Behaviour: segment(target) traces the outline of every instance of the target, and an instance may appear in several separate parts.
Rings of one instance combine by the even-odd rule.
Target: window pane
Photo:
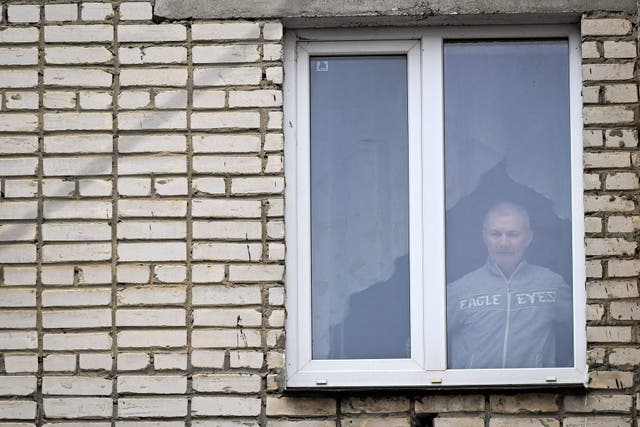
[[[310,62],[311,118],[311,215],[313,359],[392,358],[408,358],[410,354],[409,340],[408,173],[407,61],[405,56],[344,56],[340,57],[313,57]]]
[[[448,368],[509,368],[564,367],[573,365],[571,214],[571,187],[568,46],[567,40],[551,41],[483,42],[447,42],[444,49],[445,101],[446,239]]]

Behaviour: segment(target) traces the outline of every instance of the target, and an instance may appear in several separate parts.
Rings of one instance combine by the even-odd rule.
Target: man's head
[[[484,242],[487,248],[489,259],[495,263],[500,268],[508,279],[522,259],[526,250],[532,241],[533,235],[531,230],[529,217],[525,209],[518,205],[510,202],[502,202],[492,206],[485,216],[482,233]]]

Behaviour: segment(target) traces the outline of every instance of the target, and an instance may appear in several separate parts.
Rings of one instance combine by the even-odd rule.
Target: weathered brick
[[[216,23],[194,24],[192,27],[192,36],[193,40],[230,40],[253,39],[259,38],[260,34],[260,27],[258,23],[250,22],[228,22],[226,23]]]
[[[178,41],[182,41],[186,40],[186,30],[185,26],[177,24],[164,24],[160,25],[120,25],[117,29],[119,42],[155,42]]]
[[[252,416],[256,416],[260,414],[261,408],[261,399],[254,397],[243,397],[221,396],[211,397],[197,396],[192,399],[192,407],[191,412],[195,415],[211,415]]]
[[[392,397],[350,397],[341,401],[341,412],[348,414],[371,413],[380,413],[407,412],[410,408],[410,402],[408,398],[401,396],[396,396]]]
[[[612,103],[632,103],[638,101],[638,96],[637,87],[633,84],[617,84],[615,85],[608,85],[604,86],[604,98],[605,102]]]
[[[124,21],[131,20],[148,20],[152,19],[152,4],[149,2],[127,2],[120,5],[120,19]]]
[[[193,61],[195,64],[210,63],[222,64],[227,63],[248,63],[258,61],[260,57],[259,50],[257,45],[227,45],[225,46],[197,46],[193,47]]]
[[[633,78],[633,62],[617,64],[589,64],[583,65],[582,70],[583,79],[587,81],[604,80],[625,80]]]
[[[622,238],[588,238],[584,240],[586,245],[585,251],[587,255],[599,256],[606,255],[633,255],[637,247],[637,243],[628,241]]]
[[[146,46],[144,47],[121,47],[118,52],[121,64],[174,64],[187,62],[187,51],[185,47],[173,46]]]
[[[563,423],[564,427],[626,427],[631,425],[631,417],[611,416],[595,416],[581,417],[569,416],[564,418],[564,422]]]
[[[53,26],[45,26],[44,33],[45,42],[55,43],[70,42],[82,43],[91,42],[111,42],[113,38],[113,29],[111,25],[69,25],[59,26],[55,25]]]
[[[259,84],[262,78],[262,73],[260,68],[254,67],[195,67],[193,72],[194,76],[194,82],[195,86],[216,86],[239,85],[255,85]]]
[[[632,386],[633,382],[633,372],[611,371],[593,371],[589,373],[589,380],[588,387],[592,389],[624,389]]]
[[[618,35],[627,35],[631,30],[631,23],[628,19],[615,18],[601,19],[583,19],[581,25],[581,31],[582,35],[587,36]]]
[[[587,326],[587,342],[627,342],[631,340],[631,328],[624,326]]]
[[[608,261],[608,272],[610,277],[628,277],[637,276],[640,272],[640,260],[612,260]]]
[[[112,389],[112,381],[108,379],[94,377],[80,376],[44,376],[42,383],[43,394],[48,395],[59,395],[110,396]]]
[[[179,397],[177,398],[124,398],[118,399],[118,415],[124,418],[155,418],[178,417],[183,417],[187,415],[187,397]]]
[[[178,376],[166,376],[156,375],[152,376],[142,375],[122,375],[117,378],[117,387],[118,393],[147,394],[173,394],[186,393],[187,387],[187,378]]]
[[[324,397],[311,398],[305,397],[284,397],[268,396],[266,413],[270,416],[278,415],[285,416],[328,416],[336,414],[336,399]]]

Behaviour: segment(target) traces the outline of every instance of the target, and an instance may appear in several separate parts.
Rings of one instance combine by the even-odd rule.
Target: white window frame
[[[577,27],[568,25],[541,25],[537,26],[507,26],[387,29],[300,30],[288,32],[285,37],[284,111],[286,202],[285,214],[287,254],[286,259],[287,331],[286,352],[287,388],[395,387],[423,387],[567,384],[587,384],[585,313],[586,308],[582,170],[582,120],[580,35]],[[574,368],[447,369],[446,343],[444,159],[443,44],[446,39],[567,39],[569,45],[572,212]],[[410,276],[411,310],[411,358],[405,359],[311,360],[311,281],[309,59],[311,55],[354,55],[401,54],[407,55],[408,80]]]

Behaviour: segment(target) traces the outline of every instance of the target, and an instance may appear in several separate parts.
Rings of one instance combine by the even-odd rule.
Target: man
[[[571,366],[572,350],[557,352],[557,338],[572,340],[572,310],[571,289],[559,275],[544,267],[528,264],[523,257],[533,238],[528,214],[521,206],[508,202],[501,202],[490,208],[484,219],[482,235],[488,253],[486,265],[449,284],[447,290],[448,368],[525,368]]]

